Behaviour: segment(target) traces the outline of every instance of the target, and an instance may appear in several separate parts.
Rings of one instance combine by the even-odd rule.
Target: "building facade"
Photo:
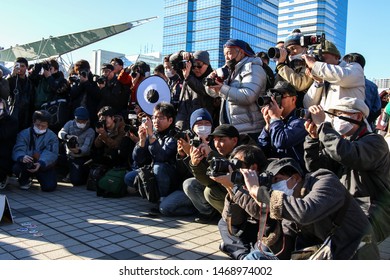
[[[225,62],[223,54],[223,46],[226,41],[231,38],[244,40],[253,48],[255,52],[266,51],[277,42],[278,7],[278,0],[165,0],[164,11],[163,55],[167,55],[182,50],[192,52],[199,50],[208,50],[212,67],[215,68],[222,66]]]
[[[325,32],[325,38],[334,43],[335,43],[342,56],[345,54],[346,44],[347,13],[348,7],[348,0],[279,0],[278,38],[278,40],[284,40],[294,29],[298,28],[306,35],[319,35]]]

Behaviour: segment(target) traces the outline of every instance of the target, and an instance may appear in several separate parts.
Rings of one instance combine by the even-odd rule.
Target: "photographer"
[[[352,259],[379,259],[379,253],[370,223],[359,206],[346,191],[335,174],[328,170],[323,169],[304,175],[297,162],[290,158],[273,160],[266,169],[270,178],[260,183],[255,171],[248,169],[241,169],[245,181],[245,185],[252,197],[262,206],[266,206],[269,210],[269,216],[281,223],[282,231],[273,233],[278,235],[283,244],[282,254],[278,255],[278,259],[290,259],[294,250],[298,250],[307,247],[320,244],[325,246],[321,250],[322,254],[321,259],[347,260]],[[245,259],[277,259],[275,256],[280,250],[268,245],[269,252],[263,249],[267,245],[263,242],[258,245],[258,249],[249,254]],[[264,240],[261,234],[260,242]]]
[[[267,97],[261,98],[259,100],[267,101],[268,104],[264,105],[261,110],[266,124],[261,133],[258,139],[259,145],[264,152],[267,158],[275,158],[292,157],[300,163],[302,169],[305,169],[305,166],[303,154],[303,144],[307,133],[304,126],[305,116],[301,117],[298,114],[304,110],[296,110],[297,93],[294,87],[286,81],[280,81],[267,93]]]
[[[242,145],[235,148],[230,156],[230,160],[237,161],[233,170],[229,165],[229,174],[210,178],[219,183],[226,188],[228,193],[225,198],[224,208],[222,214],[222,219],[219,221],[218,226],[222,239],[220,246],[220,250],[228,255],[233,259],[243,259],[251,250],[252,245],[256,243],[259,225],[259,219],[260,207],[244,188],[245,184],[238,168],[246,168],[255,171],[258,176],[266,167],[268,163],[266,158],[261,149],[253,145]]]
[[[308,108],[313,105],[321,105],[326,111],[343,97],[354,97],[364,101],[365,99],[365,86],[364,71],[360,64],[355,62],[349,63],[340,60],[340,53],[336,47],[332,42],[325,40],[324,44],[317,45],[315,50],[319,55],[322,51],[321,61],[316,61],[315,57],[308,55],[302,55],[307,65],[306,74],[314,79],[314,83],[313,83],[304,97],[304,107]],[[326,120],[330,120],[329,116]]]
[[[307,53],[307,46],[301,46],[300,40],[303,35],[299,29],[295,29],[289,36],[287,36],[284,42],[284,47],[280,48],[275,52],[276,68],[277,75],[276,76],[276,82],[281,81],[287,81],[294,87],[297,92],[297,108],[303,108],[303,99],[306,92],[313,82],[313,79],[305,74],[306,67],[302,55]]]
[[[32,182],[31,177],[35,175],[40,185],[42,191],[54,191],[57,186],[57,176],[55,167],[58,156],[59,142],[56,134],[48,128],[51,115],[46,111],[43,110],[39,111],[35,111],[32,117],[33,123],[31,127],[23,130],[18,134],[14,148],[13,147],[12,157],[15,162],[13,168],[13,172],[17,175],[21,190],[28,190],[31,186]]]
[[[174,126],[186,131],[189,127],[191,114],[197,109],[204,108],[213,116],[214,109],[214,101],[212,97],[208,96],[203,85],[203,81],[212,71],[209,58],[209,53],[206,51],[198,51],[191,53],[181,51],[169,57],[174,70],[182,76],[183,80],[182,88],[178,102],[178,108]]]
[[[95,137],[95,131],[90,127],[89,118],[89,114],[86,108],[82,107],[78,107],[74,112],[75,119],[67,122],[58,134],[58,138],[64,141],[69,169],[69,179],[73,186],[77,186],[84,185],[87,181],[89,172],[84,163],[90,159],[91,148]]]
[[[244,41],[236,39],[229,39],[225,44],[223,49],[227,66],[229,69],[229,77],[222,82],[216,79],[216,85],[206,87],[207,93],[213,97],[220,96],[222,101],[220,111],[220,116],[219,120],[220,124],[230,124],[237,128],[240,133],[246,133],[256,140],[260,132],[264,125],[264,121],[262,115],[259,111],[256,101],[259,97],[264,95],[267,82],[266,74],[262,66],[262,62],[260,58],[256,57],[254,52],[250,46]],[[217,72],[215,71],[208,77],[213,79],[217,77]]]
[[[166,77],[168,80],[168,85],[170,89],[171,95],[171,102],[175,107],[176,110],[178,107],[179,102],[180,98],[180,94],[182,87],[183,81],[179,74],[176,71],[172,65],[170,61],[170,57],[171,55],[164,57],[163,65],[164,69],[164,73]]]
[[[95,82],[93,80],[93,75],[90,70],[90,65],[88,61],[84,60],[80,60],[75,63],[73,70],[74,74],[73,78],[76,80],[71,84],[70,93],[70,109],[73,113],[77,108],[81,106],[86,108],[89,113],[89,123],[90,127],[94,127],[98,119],[97,114],[101,97],[99,89]]]
[[[95,138],[94,145],[97,149],[96,153],[93,158],[94,163],[101,164],[109,168],[126,166],[127,162],[126,155],[122,155],[120,148],[122,142],[125,135],[124,127],[125,125],[122,116],[116,115],[113,109],[109,106],[105,106],[99,110],[98,115],[99,120],[96,125],[95,131],[99,135]]]
[[[115,74],[114,70],[114,66],[108,63],[104,63],[101,68],[102,72],[102,75],[106,78],[101,87],[100,91],[101,95],[100,108],[107,106],[111,107],[115,115],[121,115],[124,119],[127,114],[127,107],[128,101],[130,97],[130,88],[126,85],[121,83],[118,78]]]
[[[7,100],[8,97],[10,93],[10,89],[8,80],[3,77],[3,72],[0,68],[0,98]]]
[[[390,235],[390,153],[387,143],[381,135],[370,132],[366,119],[370,112],[364,101],[356,98],[344,97],[329,108],[327,114],[331,116],[331,122],[326,121],[324,109],[320,106],[313,106],[309,108],[312,121],[305,122],[305,127],[310,135],[306,137],[304,146],[306,167],[310,171],[314,171],[320,168],[327,168],[339,176],[341,181],[350,193],[357,201],[367,215],[374,229],[376,239],[379,243]]]

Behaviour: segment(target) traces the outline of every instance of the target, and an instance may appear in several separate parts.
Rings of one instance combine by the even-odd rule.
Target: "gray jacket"
[[[221,88],[219,94],[222,100],[221,104],[220,119],[220,124],[229,123],[236,127],[240,134],[245,133],[260,133],[265,123],[263,117],[257,104],[258,97],[264,95],[267,81],[266,74],[262,67],[262,62],[260,58],[254,57],[246,57],[238,62],[230,79],[225,80],[224,84]],[[206,88],[207,93],[212,96],[216,95],[215,91],[207,86]]]
[[[375,231],[377,241],[384,240],[390,233],[390,178],[389,174],[390,166],[390,157],[389,148],[385,140],[381,135],[373,133],[363,133],[353,140],[342,138],[333,128],[329,122],[325,122],[319,128],[319,139],[313,139],[307,135],[304,147],[304,152],[306,167],[309,171],[313,171],[319,168],[326,168],[335,172],[339,177],[342,183],[348,190],[359,202],[364,211],[367,213]]]

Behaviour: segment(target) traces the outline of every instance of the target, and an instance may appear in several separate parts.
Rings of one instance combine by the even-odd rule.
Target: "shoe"
[[[10,177],[8,175],[5,180],[2,182],[0,182],[0,190],[4,189],[8,184],[9,182]]]
[[[220,217],[219,213],[217,211],[213,211],[212,214],[208,215],[200,214],[198,218],[197,216],[194,220],[194,222],[204,224],[211,224],[219,221]]]
[[[138,194],[138,189],[133,187],[128,186],[127,189],[127,193],[130,195],[134,195]]]
[[[31,179],[29,182],[23,185],[19,185],[21,186],[19,188],[23,190],[28,190],[31,186],[32,184]]]

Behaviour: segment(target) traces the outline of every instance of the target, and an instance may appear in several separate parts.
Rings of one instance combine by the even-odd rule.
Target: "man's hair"
[[[54,67],[55,70],[59,70],[59,66],[58,62],[54,59],[50,59],[52,60],[49,60],[50,65],[53,67]]]
[[[114,110],[113,111],[112,107],[108,106],[106,106],[102,107],[97,113],[98,117],[103,116],[109,116],[111,117],[115,115]]]
[[[165,56],[163,60],[163,62],[168,62],[169,64],[170,60],[169,60],[171,55],[172,54]]]
[[[33,123],[38,120],[42,122],[47,122],[49,125],[51,118],[51,116],[49,112],[45,110],[38,110],[34,112],[32,117]]]
[[[169,119],[170,118],[175,118],[175,109],[173,105],[169,103],[165,102],[160,102],[162,103],[159,103],[155,106],[154,111],[157,111],[161,113],[166,117]]]
[[[257,164],[258,169],[257,171],[261,172],[265,170],[268,164],[267,159],[262,150],[258,147],[254,145],[240,145],[235,148],[232,152],[230,157],[234,159],[234,156],[238,154],[242,154],[243,156],[243,160],[247,168],[253,164]]]
[[[28,66],[28,61],[23,57],[18,57],[16,60],[16,62],[25,64],[27,68]]]
[[[78,61],[77,61],[74,66],[74,70],[75,72],[79,72],[80,70],[84,70],[89,71],[90,69],[90,65],[88,61],[83,59]]]
[[[266,52],[260,51],[262,52],[259,52],[255,55],[258,57],[262,59],[262,60],[266,60],[268,64],[270,60],[268,54]]]
[[[164,66],[161,64],[157,65],[154,69],[154,73],[159,73],[164,74]]]
[[[357,63],[364,69],[366,62],[364,56],[358,53],[348,53],[350,54],[346,54],[343,58],[344,61],[348,63],[356,62]]]
[[[124,65],[123,60],[117,57],[113,58],[112,58],[110,62],[110,63],[114,62],[122,66]]]

